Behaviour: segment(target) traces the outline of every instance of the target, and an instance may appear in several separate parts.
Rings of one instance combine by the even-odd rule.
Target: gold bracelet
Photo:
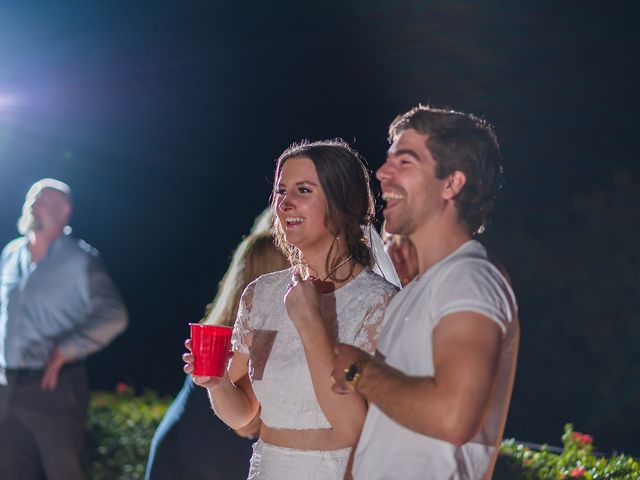
[[[353,362],[350,366],[344,369],[345,377],[345,381],[355,389],[357,386],[361,378],[365,368],[366,364],[370,361],[370,357],[366,357],[357,360]]]

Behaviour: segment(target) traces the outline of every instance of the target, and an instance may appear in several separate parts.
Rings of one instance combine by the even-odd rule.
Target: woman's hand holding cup
[[[187,339],[184,344],[188,351],[182,355],[182,359],[185,363],[183,369],[185,373],[192,374],[194,383],[199,386],[207,388],[211,388],[217,386],[226,376],[226,367],[229,356],[229,339],[222,338],[218,335],[211,337],[210,331],[204,332],[204,325],[192,324],[192,338]],[[226,332],[222,332],[226,337]],[[219,332],[221,329],[215,329]]]

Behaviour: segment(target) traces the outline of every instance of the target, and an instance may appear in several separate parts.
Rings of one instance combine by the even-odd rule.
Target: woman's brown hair
[[[341,139],[311,142],[305,141],[292,145],[281,154],[277,162],[274,187],[276,187],[284,163],[291,158],[300,157],[308,158],[313,162],[321,185],[327,200],[327,216],[325,224],[335,237],[342,236],[346,242],[348,253],[354,261],[364,266],[371,266],[372,259],[362,227],[370,224],[374,217],[374,203],[369,173],[360,155]],[[300,267],[304,265],[301,252],[294,246],[286,242],[283,228],[276,217],[273,228],[276,246],[286,255],[293,266]],[[330,251],[326,261],[326,271],[331,272],[343,259],[336,256],[332,261]],[[277,198],[274,191],[272,198],[272,207],[275,211]],[[332,272],[329,277],[332,281],[339,281]]]

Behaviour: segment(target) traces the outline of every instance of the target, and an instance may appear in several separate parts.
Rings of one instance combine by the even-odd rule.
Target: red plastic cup
[[[222,377],[226,368],[226,365],[231,353],[230,348],[231,343],[232,327],[213,325],[209,325],[194,323],[190,323],[190,329],[192,342],[191,346],[193,354],[195,358],[193,375],[199,376]]]

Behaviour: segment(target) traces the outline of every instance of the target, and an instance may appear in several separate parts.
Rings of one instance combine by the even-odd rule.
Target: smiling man
[[[333,377],[337,380],[333,389],[340,393],[358,393],[368,400],[370,407],[354,458],[353,475],[355,479],[479,479],[491,477],[506,419],[514,379],[519,337],[516,301],[504,270],[493,262],[486,250],[473,236],[483,231],[501,181],[501,159],[495,135],[488,124],[472,115],[420,106],[394,119],[389,130],[390,145],[386,161],[377,172],[386,206],[384,213],[387,232],[407,236],[415,246],[418,260],[418,276],[396,295],[387,309],[384,329],[380,336],[376,356],[372,357],[351,346],[338,345]]]

